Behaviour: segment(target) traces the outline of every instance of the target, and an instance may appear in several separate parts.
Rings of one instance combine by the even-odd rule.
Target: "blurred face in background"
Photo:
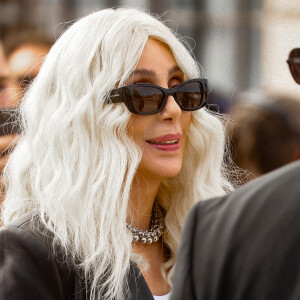
[[[0,108],[6,108],[11,106],[12,92],[11,83],[11,79],[9,70],[2,46],[0,45]],[[15,136],[13,135],[5,135],[0,137],[0,207],[4,197],[4,192],[2,182],[2,171],[6,163],[9,156],[4,153],[5,149],[9,148]],[[1,225],[1,218],[0,220],[0,227]]]
[[[6,107],[10,106],[10,105],[9,101],[12,95],[10,76],[8,65],[4,55],[4,52],[2,47],[0,43],[0,107]]]
[[[10,54],[8,61],[10,70],[11,70],[17,96],[15,102],[18,104],[23,95],[23,92],[37,75],[39,71],[44,58],[48,53],[50,49],[49,45],[38,44],[34,44],[28,43],[20,46]]]

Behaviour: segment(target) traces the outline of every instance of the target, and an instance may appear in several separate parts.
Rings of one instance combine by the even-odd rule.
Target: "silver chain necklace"
[[[133,236],[133,242],[137,242],[140,241],[144,244],[151,244],[154,242],[158,242],[160,238],[163,234],[165,225],[164,224],[164,216],[160,208],[156,202],[155,202],[151,217],[150,226],[151,227],[147,230],[142,230],[135,227],[127,223],[126,224],[127,228],[132,232]]]

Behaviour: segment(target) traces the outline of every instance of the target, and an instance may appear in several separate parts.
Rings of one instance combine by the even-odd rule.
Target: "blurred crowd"
[[[242,91],[229,101],[224,95],[212,91],[208,97],[208,108],[215,113],[229,115],[227,128],[228,132],[228,147],[231,152],[233,162],[241,172],[241,182],[245,183],[259,176],[300,158],[300,100],[289,96],[268,94],[262,90],[257,91]],[[13,148],[20,129],[15,126],[7,126],[11,121],[10,111],[15,111],[28,87],[37,75],[44,58],[50,49],[53,42],[48,40],[42,36],[29,33],[15,37],[5,44],[0,41],[0,109],[1,113],[0,120],[1,124],[0,129],[0,171],[1,173]],[[5,194],[2,185],[2,179],[0,178],[1,193],[0,204]]]
[[[31,33],[16,35],[4,45],[0,40],[0,127],[0,172],[2,173],[7,161],[9,153],[12,151],[18,137],[20,130],[18,123],[15,117],[18,107],[27,88],[37,75],[41,66],[43,59],[49,52],[52,42],[42,36]],[[1,194],[0,199],[0,205],[3,200],[5,193],[2,182],[2,175],[0,181]]]
[[[229,101],[225,96],[212,92],[209,96],[209,103],[208,107],[212,112],[228,115],[225,119],[227,123],[228,148],[233,162],[233,166],[232,179],[240,184],[244,184],[260,176],[299,159],[300,157],[300,98],[287,95],[281,95],[271,94],[261,89],[262,90],[252,90],[242,91],[238,93]]]

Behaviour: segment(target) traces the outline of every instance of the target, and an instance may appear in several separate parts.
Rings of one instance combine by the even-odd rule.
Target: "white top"
[[[170,292],[167,294],[159,296],[153,295],[153,298],[156,300],[168,300],[171,294],[171,292]]]

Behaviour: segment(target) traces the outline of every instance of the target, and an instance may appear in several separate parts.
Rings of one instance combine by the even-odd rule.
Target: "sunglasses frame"
[[[113,103],[124,103],[130,112],[140,115],[151,115],[156,114],[163,110],[165,106],[168,96],[172,95],[174,99],[180,108],[185,111],[194,111],[200,109],[206,105],[207,99],[207,79],[197,78],[195,79],[187,80],[170,89],[164,88],[157,85],[145,83],[138,83],[129,85],[119,88],[113,89],[110,93],[109,99],[108,99],[107,103],[110,103],[110,100]],[[148,112],[141,112],[136,110],[133,104],[133,101],[131,101],[134,89],[138,87],[150,87],[159,89],[163,93],[163,97],[162,103],[160,108],[154,111]],[[185,108],[179,103],[177,99],[176,94],[179,88],[187,84],[193,82],[201,83],[200,84],[202,87],[202,98],[201,105],[195,108]]]
[[[297,68],[296,65],[299,65],[300,67],[300,48],[295,48],[290,51],[289,56],[287,62],[289,66],[290,72],[292,75],[292,76],[296,83],[300,84],[300,72]],[[295,56],[296,53],[299,53],[299,56]]]

